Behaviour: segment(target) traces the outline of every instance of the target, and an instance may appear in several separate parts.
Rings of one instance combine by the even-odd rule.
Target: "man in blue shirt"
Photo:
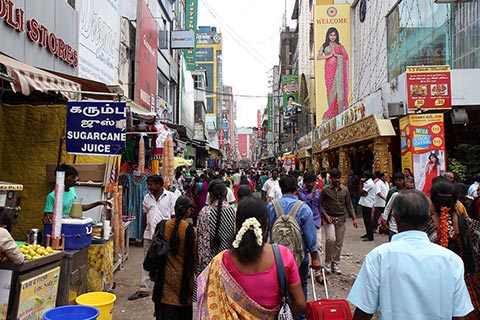
[[[425,195],[417,190],[403,190],[393,200],[393,216],[397,223],[399,233],[392,237],[392,242],[384,244],[372,250],[367,256],[348,297],[349,301],[356,306],[353,320],[369,319],[379,310],[382,320],[387,319],[403,320],[418,319],[455,319],[469,314],[473,308],[464,279],[464,267],[461,258],[452,251],[430,242],[424,228],[429,218],[429,203]]]
[[[313,172],[309,171],[310,172],[305,173],[303,178],[304,186],[298,189],[298,198],[303,201],[309,206],[313,213],[313,218],[315,226],[316,232],[316,243],[318,248],[319,258],[323,254],[322,245],[322,226],[321,222],[322,216],[322,212],[321,193],[317,185],[317,177]],[[318,283],[323,284],[323,278],[320,270],[315,270],[315,278]]]
[[[307,299],[309,256],[311,257],[311,267],[317,270],[321,268],[321,266],[318,255],[318,250],[316,242],[316,231],[312,211],[308,205],[303,204],[299,209],[296,215],[296,219],[301,230],[303,241],[303,247],[305,252],[305,256],[299,267],[299,273],[305,297]],[[285,175],[280,178],[279,184],[283,195],[278,201],[284,213],[287,214],[291,210],[298,200],[298,199],[295,193],[298,187],[297,181],[293,175]],[[268,206],[269,212],[269,231],[270,233],[277,218],[273,204],[269,202]],[[306,315],[302,314],[299,319],[304,319]]]

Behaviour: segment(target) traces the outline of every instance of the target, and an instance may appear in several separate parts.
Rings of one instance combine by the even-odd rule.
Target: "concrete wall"
[[[60,138],[65,136],[66,113],[66,105],[16,105],[0,104],[0,181],[5,181],[23,184],[25,190],[18,192],[17,196],[21,197],[21,210],[18,221],[25,232],[34,227],[43,229],[42,219],[46,196],[55,187],[46,181],[46,164],[57,164]],[[82,156],[77,156],[76,163],[104,163],[106,158],[102,157]],[[69,164],[73,163],[73,155],[66,155],[64,143],[60,162]],[[16,240],[23,240],[17,225],[15,228]]]

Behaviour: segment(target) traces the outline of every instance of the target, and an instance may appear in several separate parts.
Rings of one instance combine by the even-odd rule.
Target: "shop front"
[[[391,177],[393,173],[392,162],[392,158],[389,148],[391,137],[395,137],[395,132],[390,120],[384,119],[377,119],[374,114],[342,128],[337,131],[334,123],[335,119],[318,130],[316,139],[313,144],[313,155],[315,172],[319,172],[321,168],[329,170],[333,168],[337,168],[343,173],[342,178],[342,183],[346,184],[349,170],[353,168],[358,175],[364,170],[381,171],[385,172]]]

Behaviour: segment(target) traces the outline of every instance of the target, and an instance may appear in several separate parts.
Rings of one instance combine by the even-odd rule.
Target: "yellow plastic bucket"
[[[76,303],[79,305],[89,306],[97,308],[100,312],[100,314],[97,320],[112,320],[113,314],[113,309],[116,298],[117,297],[113,294],[105,292],[89,292],[91,293],[86,293],[79,296],[75,299]]]

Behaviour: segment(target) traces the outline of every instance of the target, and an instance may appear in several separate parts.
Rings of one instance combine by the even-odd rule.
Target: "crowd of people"
[[[165,268],[160,272],[149,273],[142,269],[139,290],[130,296],[130,300],[152,296],[157,319],[209,319],[276,319],[282,302],[277,261],[283,261],[292,314],[299,319],[305,319],[309,268],[314,269],[315,280],[323,285],[322,268],[326,274],[341,275],[340,261],[347,221],[350,216],[354,228],[358,228],[357,211],[363,219],[365,230],[363,241],[372,241],[375,234],[387,234],[391,242],[380,246],[370,252],[350,293],[349,300],[356,306],[355,319],[368,319],[379,310],[385,319],[413,319],[415,311],[427,315],[428,319],[449,319],[468,315],[469,319],[480,319],[479,282],[480,256],[478,250],[480,224],[478,217],[480,178],[469,188],[462,188],[447,174],[433,179],[428,199],[421,191],[414,190],[415,182],[409,170],[393,174],[391,189],[386,172],[363,171],[361,178],[352,170],[346,178],[347,185],[341,184],[342,174],[338,169],[322,170],[318,176],[312,172],[282,172],[275,168],[269,170],[210,170],[201,172],[177,170],[173,186],[166,186],[159,175],[148,177],[148,193],[142,203],[146,228],[143,236],[144,253],[148,253],[158,222],[166,220],[163,236],[169,244]],[[192,303],[197,300],[197,316],[193,315]],[[411,309],[402,299],[415,300]],[[429,288],[438,288],[435,294]],[[278,253],[273,249],[278,244]]]

